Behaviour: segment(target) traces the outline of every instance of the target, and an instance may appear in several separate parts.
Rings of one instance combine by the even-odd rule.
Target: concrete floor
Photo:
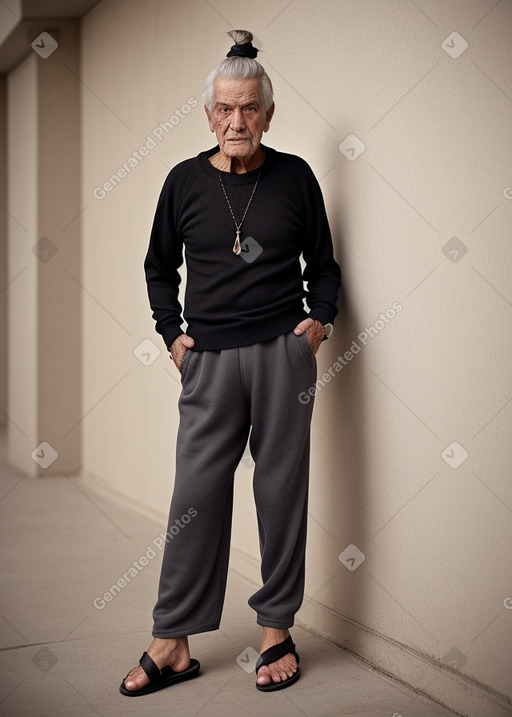
[[[255,588],[234,573],[230,575],[221,630],[191,637],[191,655],[201,661],[202,675],[197,679],[138,699],[122,697],[117,689],[123,677],[134,666],[150,641],[151,611],[155,600],[161,557],[160,550],[113,599],[98,610],[92,601],[106,592],[152,544],[161,531],[154,524],[96,496],[76,479],[63,476],[34,479],[23,478],[1,461],[0,500],[1,548],[1,663],[0,712],[10,717],[56,717],[161,715],[213,717],[219,715],[324,717],[338,715],[359,715],[363,717],[449,717],[454,714],[374,670],[345,651],[297,626],[291,632],[301,656],[302,678],[291,688],[268,695],[255,690],[255,674],[247,671],[252,665],[261,635],[246,600]]]

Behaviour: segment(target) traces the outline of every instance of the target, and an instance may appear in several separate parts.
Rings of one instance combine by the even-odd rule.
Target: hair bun
[[[231,37],[235,44],[242,45],[248,43],[252,43],[253,38],[253,34],[251,32],[244,30],[230,30],[227,34]]]
[[[233,39],[235,43],[225,57],[243,57],[256,58],[258,51],[259,50],[252,45],[253,36],[251,32],[244,30],[230,30],[227,34]]]

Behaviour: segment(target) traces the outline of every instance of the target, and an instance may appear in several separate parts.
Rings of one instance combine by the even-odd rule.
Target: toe
[[[297,669],[295,660],[292,655],[288,655],[269,666],[271,674],[272,680],[276,683],[283,681],[285,681],[291,677]]]
[[[142,669],[138,667],[130,671],[124,681],[124,685],[127,690],[131,691],[135,691],[139,689],[149,683],[149,680]]]
[[[258,672],[257,680],[257,684],[262,685],[267,685],[271,683],[272,679],[270,671],[268,666],[262,666]]]
[[[279,669],[275,669],[273,670],[272,671],[272,678],[275,683],[278,683],[287,679],[287,676],[285,672]]]

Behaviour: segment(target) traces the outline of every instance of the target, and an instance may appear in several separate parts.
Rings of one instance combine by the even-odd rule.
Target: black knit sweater
[[[320,187],[308,164],[298,157],[260,145],[267,158],[259,169],[243,174],[220,172],[207,159],[220,150],[218,146],[174,167],[167,177],[158,202],[148,249],[144,264],[149,298],[157,329],[168,348],[182,332],[182,308],[178,300],[180,277],[178,270],[182,263],[184,246],[187,269],[184,314],[188,333],[195,341],[194,350],[217,350],[262,342],[294,329],[299,322],[309,316],[323,323],[332,322],[337,312],[336,304],[340,282],[340,269],[333,257],[332,241]],[[242,227],[242,253],[237,256],[232,250],[235,239],[235,226],[219,179],[220,175],[238,224],[243,215],[258,175],[260,179]],[[300,261],[301,253],[305,264],[303,272]],[[309,312],[303,307],[305,298]]]

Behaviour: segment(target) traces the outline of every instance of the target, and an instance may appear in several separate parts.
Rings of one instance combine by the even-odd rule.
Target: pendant
[[[237,255],[241,254],[240,235],[240,230],[236,230],[236,237],[235,242],[233,248],[233,252]]]

